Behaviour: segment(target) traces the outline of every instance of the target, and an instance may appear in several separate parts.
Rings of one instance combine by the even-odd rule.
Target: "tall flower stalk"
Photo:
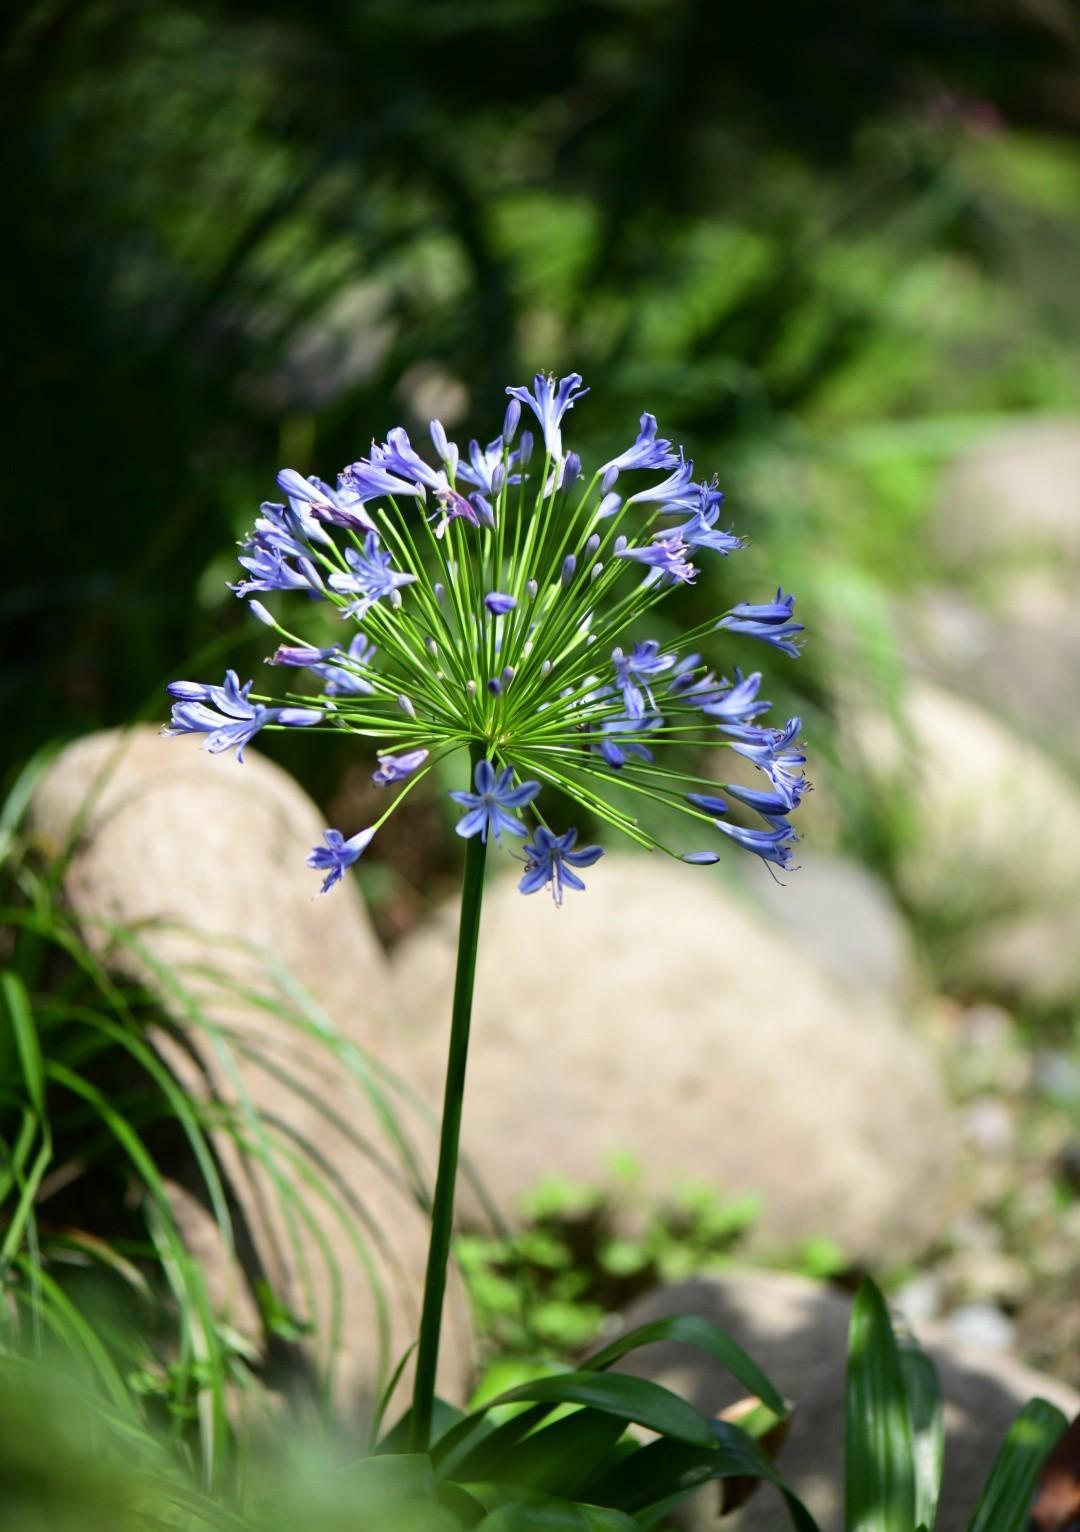
[[[599,846],[579,846],[576,828],[554,829],[537,799],[546,786],[643,847],[702,865],[720,860],[714,832],[782,869],[791,866],[796,835],[789,819],[807,788],[797,717],[776,728],[761,721],[772,705],[760,696],[762,673],[718,675],[699,652],[668,649],[642,630],[656,607],[698,578],[696,561],[737,553],[743,540],[720,525],[722,495],[643,413],[637,437],[624,451],[587,474],[577,453],[563,448],[562,421],[587,391],[575,374],[512,389],[500,436],[461,452],[437,420],[430,427],[433,463],[423,459],[401,427],[340,473],[335,486],[286,468],[277,476],[284,500],[264,503],[241,552],[237,593],[280,640],[267,664],[308,679],[307,689],[266,696],[229,671],[221,685],[176,681],[168,735],[203,733],[211,753],[242,749],[261,729],[341,730],[375,746],[374,784],[393,791],[384,813],[351,835],[330,828],[308,858],[327,894],[361,857],[392,812],[449,756],[469,752],[469,778],[449,795],[462,811],[455,827],[467,845],[447,1078],[411,1424],[413,1445],[421,1451],[429,1439],[451,1229],[484,871],[489,838],[523,865],[518,886],[525,895],[548,889],[558,905],[603,853]],[[802,625],[794,618],[794,598],[779,589],[773,599],[740,603],[694,627],[684,638],[691,647],[721,632],[797,655]],[[326,604],[355,628],[350,641],[318,645],[294,629],[288,602]],[[742,755],[760,771],[763,785],[753,788],[700,775],[705,750]],[[686,844],[663,844],[640,815],[654,803],[679,810]],[[281,616],[263,603],[280,591],[287,597]],[[539,439],[521,427],[523,408],[531,412]]]

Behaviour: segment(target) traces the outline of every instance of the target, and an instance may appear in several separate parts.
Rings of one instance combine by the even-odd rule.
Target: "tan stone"
[[[708,1183],[720,1194],[761,1193],[766,1201],[758,1240],[789,1246],[810,1235],[829,1235],[857,1257],[895,1258],[918,1250],[940,1227],[950,1176],[950,1124],[933,1059],[920,1039],[878,1000],[833,978],[784,938],[764,916],[708,870],[634,854],[610,854],[587,874],[588,889],[556,910],[546,896],[522,897],[510,877],[493,878],[485,899],[464,1122],[464,1143],[475,1167],[505,1215],[549,1173],[619,1191],[612,1156],[629,1153],[640,1164],[643,1194],[662,1200],[681,1179]],[[453,960],[455,912],[447,910],[397,952],[404,1069],[433,1102],[441,1085]]]
[[[342,1402],[367,1399],[415,1336],[428,1230],[414,1187],[379,1113],[377,1092],[393,1107],[396,1094],[367,1060],[384,1052],[391,1015],[386,962],[349,880],[328,899],[315,899],[318,877],[304,865],[307,852],[320,841],[325,819],[284,771],[249,750],[242,766],[230,757],[210,757],[193,739],[162,739],[153,728],[92,735],[65,749],[39,784],[31,812],[31,827],[41,848],[54,856],[74,837],[64,888],[89,940],[115,970],[148,981],[173,1025],[153,1027],[152,1039],[197,1102],[221,1101],[238,1118],[247,1153],[224,1131],[214,1135],[236,1205],[240,1250],[249,1284],[264,1277],[283,1306],[313,1327],[306,1360],[331,1370]],[[466,1389],[469,1349],[466,1307],[456,1287],[449,1308],[441,1390],[460,1401]],[[186,1207],[177,1210],[207,1266],[227,1265],[227,1255]],[[151,964],[109,933],[114,924],[134,931]],[[226,1272],[211,1273],[211,1290],[231,1295],[237,1290]],[[251,1292],[235,1299],[247,1325],[252,1324]],[[331,1318],[340,1300],[338,1335]]]

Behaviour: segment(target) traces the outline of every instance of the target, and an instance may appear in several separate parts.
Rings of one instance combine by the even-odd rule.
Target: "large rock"
[[[756,863],[749,868],[748,890],[773,924],[805,954],[846,984],[901,1003],[910,1000],[918,989],[918,974],[909,930],[886,884],[868,869],[850,858],[802,848],[798,852],[799,872],[781,881],[755,876],[761,870]]]
[[[973,565],[998,561],[1080,566],[1080,418],[1071,417],[1024,420],[980,442],[958,458],[943,475],[929,532],[939,557],[966,573]]]
[[[766,1201],[758,1239],[788,1247],[807,1236],[829,1235],[857,1257],[889,1260],[918,1250],[938,1230],[949,1184],[950,1126],[933,1059],[918,1037],[870,995],[835,980],[711,872],[647,856],[612,854],[591,871],[586,894],[570,894],[561,910],[544,896],[522,897],[509,877],[489,884],[482,928],[464,1120],[464,1147],[505,1214],[550,1173],[619,1192],[613,1156],[629,1153],[639,1164],[644,1195],[661,1200],[681,1179],[710,1183],[721,1194],[760,1192]],[[400,1035],[406,1072],[435,1101],[443,1075],[456,917],[446,909],[430,926],[402,945],[395,958],[403,1016]]]
[[[937,588],[926,591],[904,605],[901,618],[913,667],[932,681],[972,698],[1073,767],[1080,766],[1080,616],[1071,582],[1055,572],[1030,572],[981,583],[979,593]]]
[[[782,1393],[796,1405],[790,1434],[777,1462],[824,1532],[839,1532],[843,1525],[844,1393],[849,1298],[793,1275],[743,1271],[712,1280],[698,1279],[648,1295],[624,1315],[627,1329],[673,1313],[699,1314],[723,1327],[761,1366]],[[946,1408],[945,1476],[937,1532],[960,1532],[966,1527],[995,1454],[1018,1410],[1035,1394],[1050,1400],[1071,1417],[1080,1409],[1080,1394],[1009,1359],[966,1348],[930,1326],[916,1325],[918,1337],[937,1364]],[[666,1343],[645,1348],[622,1363],[622,1369],[666,1384],[709,1414],[717,1413],[746,1392],[713,1361],[680,1345]],[[734,1532],[769,1532],[786,1524],[784,1509],[773,1491],[764,1486],[722,1526]],[[684,1524],[703,1532],[716,1526],[717,1492],[714,1487],[698,1493],[684,1512]]]
[[[342,1402],[362,1402],[415,1337],[428,1229],[411,1179],[381,1115],[378,1093],[394,1104],[394,1091],[366,1066],[366,1053],[386,1051],[385,1029],[392,1019],[386,963],[350,881],[329,899],[314,899],[318,876],[304,866],[307,852],[320,841],[325,820],[289,775],[251,751],[241,766],[231,757],[210,757],[191,739],[163,740],[151,727],[90,736],[65,749],[41,780],[31,809],[31,827],[42,850],[56,857],[72,839],[64,889],[89,941],[116,971],[147,981],[173,1025],[155,1025],[151,1038],[197,1102],[224,1101],[241,1115],[250,1152],[241,1155],[229,1133],[214,1135],[236,1204],[244,1272],[239,1290],[214,1228],[190,1198],[177,1197],[176,1216],[208,1269],[209,1286],[233,1323],[254,1324],[250,1294],[263,1279],[286,1310],[313,1326],[305,1362],[331,1367]],[[461,1294],[451,1299],[441,1389],[463,1399],[467,1374],[467,1326]],[[113,925],[134,929],[150,963],[108,930]],[[340,1327],[336,1339],[331,1320],[340,1297]]]
[[[861,717],[854,734],[872,772],[905,810],[909,824],[896,868],[901,891],[928,918],[957,933],[947,952],[951,978],[969,985],[995,987],[981,928],[991,922],[1009,990],[1024,992],[1028,984],[1044,998],[1050,976],[1038,966],[1046,929],[1057,931],[1062,912],[1080,913],[1080,791],[1069,773],[1034,745],[974,703],[921,681],[908,688],[899,724],[879,715]],[[1080,981],[1080,947],[1073,941],[1055,964],[1051,997],[1069,998]]]

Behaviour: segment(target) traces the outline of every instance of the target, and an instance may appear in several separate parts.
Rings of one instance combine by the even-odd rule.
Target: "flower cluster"
[[[760,721],[772,704],[760,698],[761,672],[719,677],[696,652],[679,654],[639,632],[657,604],[697,578],[697,561],[735,553],[743,540],[719,525],[723,497],[644,414],[633,445],[587,475],[579,455],[563,448],[563,418],[588,391],[575,374],[506,390],[511,398],[499,437],[462,453],[437,420],[430,425],[434,464],[422,457],[400,427],[339,474],[336,487],[287,469],[277,475],[284,502],[265,503],[239,557],[244,576],[233,589],[281,640],[268,664],[307,673],[318,689],[280,699],[256,695],[230,671],[221,686],[175,681],[169,734],[204,733],[212,752],[242,748],[261,729],[329,727],[363,737],[376,746],[375,784],[396,789],[380,819],[348,839],[332,828],[308,859],[330,889],[361,856],[386,818],[447,755],[468,746],[475,761],[471,788],[449,795],[462,809],[458,834],[492,839],[524,861],[521,892],[584,887],[577,871],[600,858],[600,847],[577,847],[577,830],[554,831],[537,804],[542,785],[556,789],[642,846],[663,848],[635,812],[645,800],[660,801],[781,868],[790,866],[796,837],[790,818],[807,788],[797,717],[776,728]],[[718,631],[764,642],[793,657],[799,652],[793,597],[779,589],[773,601],[737,604],[686,635],[691,645]],[[358,629],[347,644],[314,647],[256,598],[279,591],[325,602]],[[742,756],[761,772],[761,787],[715,782],[677,770],[665,758],[696,760],[719,745]],[[716,862],[716,849],[673,850],[691,864]],[[521,427],[523,408],[535,417],[536,434]]]

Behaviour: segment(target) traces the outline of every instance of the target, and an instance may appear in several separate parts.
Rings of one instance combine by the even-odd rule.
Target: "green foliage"
[[[234,1473],[236,1440],[226,1400],[245,1397],[254,1414],[265,1408],[259,1351],[212,1301],[204,1269],[189,1251],[179,1222],[170,1177],[181,1173],[214,1222],[224,1263],[237,1258],[232,1193],[221,1159],[226,1145],[262,1173],[309,1285],[320,1260],[332,1283],[340,1285],[339,1262],[311,1222],[311,1205],[327,1206],[368,1272],[377,1311],[384,1302],[369,1248],[381,1235],[339,1188],[331,1167],[258,1111],[243,1090],[241,1066],[252,1046],[215,1018],[205,984],[198,993],[156,960],[144,933],[116,927],[81,931],[62,899],[63,853],[43,869],[18,824],[40,761],[19,779],[1,815],[0,918],[6,937],[0,955],[0,1269],[6,1300],[0,1312],[0,1358],[7,1367],[26,1359],[63,1366],[79,1388],[103,1395],[112,1414],[136,1434],[151,1424],[196,1461],[211,1484]],[[244,994],[245,1001],[272,1014],[351,1076],[384,1130],[385,1146],[370,1147],[380,1174],[397,1164],[421,1203],[424,1195],[395,1116],[391,1087],[295,993],[276,985],[268,964],[265,990]],[[232,1104],[210,1091],[200,1098],[175,1077],[157,1041],[176,1033],[175,1017],[191,1045],[205,1048],[236,1088]],[[263,1278],[254,1288],[266,1334],[287,1345],[312,1336],[311,1313],[295,1314]],[[313,1349],[331,1360],[338,1341],[332,1323]],[[223,970],[217,977],[233,999],[238,989]],[[303,1089],[285,1077],[283,1089]]]

